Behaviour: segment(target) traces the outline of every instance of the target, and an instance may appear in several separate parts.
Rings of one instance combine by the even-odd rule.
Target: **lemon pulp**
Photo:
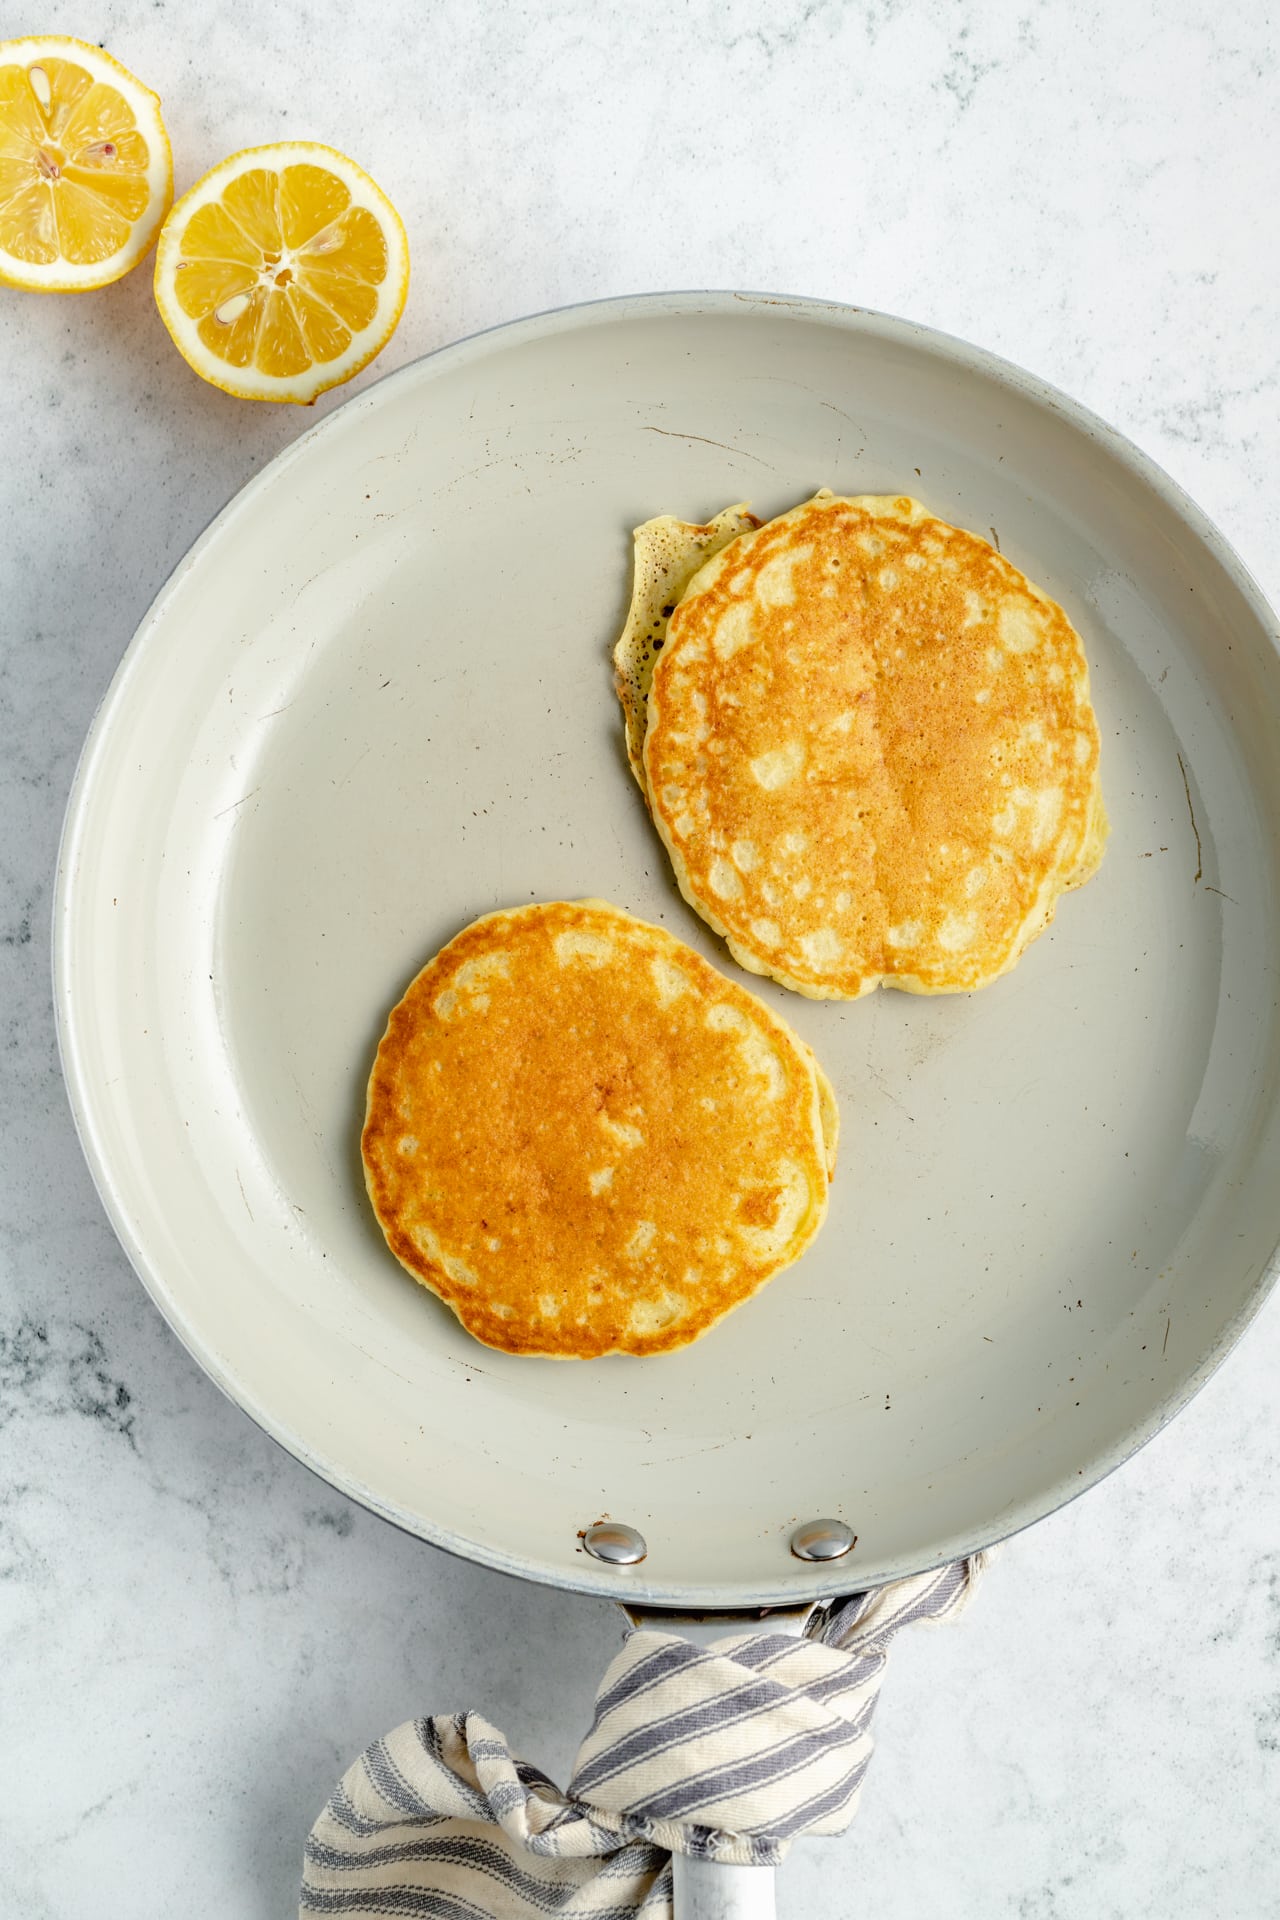
[[[168,149],[155,97],[105,52],[63,37],[21,40],[0,45],[0,277],[33,288],[72,290],[104,284],[131,268],[148,245],[168,201]]]
[[[315,165],[299,164],[279,169],[255,168],[230,181],[220,200],[196,209],[187,223],[174,279],[175,297],[210,352],[231,367],[254,367],[284,378],[341,357],[356,334],[372,322],[377,306],[377,289],[387,274],[388,249],[381,225],[368,209],[352,205],[350,191],[337,176]]]

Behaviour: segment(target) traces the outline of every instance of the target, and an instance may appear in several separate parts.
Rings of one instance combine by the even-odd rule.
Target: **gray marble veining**
[[[393,195],[410,228],[415,284],[380,372],[457,336],[545,306],[649,287],[742,286],[827,295],[910,315],[1008,354],[1107,415],[1176,474],[1279,599],[1280,343],[1271,214],[1280,190],[1280,22],[1265,8],[895,0],[595,7],[586,0],[359,8],[103,0],[91,16],[54,0],[38,21],[0,17],[0,35],[37,26],[101,40],[163,94],[181,190],[224,153],[268,139],[313,134],[353,153]],[[312,1479],[218,1396],[160,1322],[114,1242],[79,1156],[58,1074],[48,986],[50,885],[62,808],[87,721],[148,601],[212,513],[313,416],[239,404],[198,383],[162,332],[144,269],[107,293],[60,301],[0,291],[0,1058],[0,1878],[13,1920],[219,1913],[260,1920],[292,1911],[302,1837],[334,1779],[363,1743],[410,1713],[476,1704],[526,1752],[563,1776],[618,1629],[607,1605],[518,1585],[402,1538]],[[1280,1307],[1273,1305],[1187,1414],[1109,1483],[1005,1549],[964,1623],[899,1644],[880,1713],[878,1754],[858,1822],[844,1839],[798,1848],[781,1883],[781,1913],[906,1920],[932,1904],[973,1920],[1169,1920],[1280,1915]]]

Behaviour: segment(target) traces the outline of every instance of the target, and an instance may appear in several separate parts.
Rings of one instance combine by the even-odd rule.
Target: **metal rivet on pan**
[[[821,1518],[806,1523],[797,1528],[791,1536],[790,1545],[792,1554],[802,1560],[816,1562],[838,1559],[848,1553],[856,1545],[856,1536],[842,1520],[831,1518]]]
[[[598,1559],[610,1564],[623,1566],[636,1564],[644,1560],[647,1554],[647,1545],[643,1536],[635,1529],[625,1524],[602,1519],[586,1528],[580,1536],[586,1551]]]

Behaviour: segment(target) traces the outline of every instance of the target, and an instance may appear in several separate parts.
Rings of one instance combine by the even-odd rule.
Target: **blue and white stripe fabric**
[[[475,1712],[408,1722],[368,1748],[347,1772],[311,1831],[306,1850],[300,1915],[405,1916],[407,1920],[531,1920],[551,1914],[567,1920],[667,1920],[671,1910],[671,1854],[677,1852],[751,1864],[776,1864],[797,1834],[840,1832],[852,1819],[872,1748],[870,1727],[891,1640],[904,1625],[949,1620],[968,1599],[984,1556],[974,1557],[833,1606],[803,1640],[768,1631],[737,1632],[702,1648],[666,1631],[634,1630],[604,1676],[566,1795],[537,1769],[513,1757],[504,1737]]]

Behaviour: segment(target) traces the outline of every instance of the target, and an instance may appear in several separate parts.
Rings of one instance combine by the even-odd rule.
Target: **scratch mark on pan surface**
[[[998,553],[1002,552],[998,533],[995,527],[991,526],[989,529],[992,537],[992,543],[995,549]]]
[[[518,456],[510,453],[504,453],[456,475],[436,490],[438,494],[442,494],[461,484],[466,480],[477,476],[493,467],[506,464],[513,465],[517,471],[521,470]]]
[[[793,309],[802,313],[812,310],[840,314],[847,313],[858,314],[862,312],[862,308],[838,302],[815,300],[793,300],[760,294],[751,294],[735,290],[733,297],[744,304],[769,306]]]
[[[726,443],[700,435],[665,429],[651,425],[645,425],[642,430],[670,437],[707,444],[730,452],[739,457],[747,458],[765,466],[769,471],[776,471],[772,463],[753,453]]]
[[[894,1094],[881,1076],[873,1073],[871,1077],[873,1085],[894,1105],[902,1112],[909,1122],[914,1123],[914,1118],[901,1100]]]
[[[865,440],[865,431],[860,422],[844,409],[824,397],[820,391],[805,382],[777,374],[769,374],[748,376],[754,380],[767,381],[774,385],[783,384],[814,396],[822,407],[834,412],[855,428],[861,438]]]
[[[224,815],[241,807],[261,790],[259,785],[235,802],[215,813],[214,818],[220,818]]]
[[[1182,756],[1178,754],[1178,763],[1182,777],[1191,823],[1197,850],[1197,866],[1192,885],[1200,883],[1202,876],[1202,845],[1190,792],[1188,775]]]
[[[1166,1326],[1164,1338],[1162,1346],[1162,1359],[1167,1351],[1167,1348],[1171,1326],[1171,1318],[1166,1320]]]
[[[855,427],[860,434],[864,431],[858,422],[843,409],[826,400],[822,400],[819,404],[832,411]]]
[[[367,747],[356,759],[337,783],[335,790],[340,791],[351,779],[358,767],[371,751],[373,747]]]
[[[668,1466],[692,1459],[708,1453],[713,1453],[721,1450],[729,1442],[722,1440],[677,1456],[666,1456],[662,1460],[649,1463],[655,1465]]]

